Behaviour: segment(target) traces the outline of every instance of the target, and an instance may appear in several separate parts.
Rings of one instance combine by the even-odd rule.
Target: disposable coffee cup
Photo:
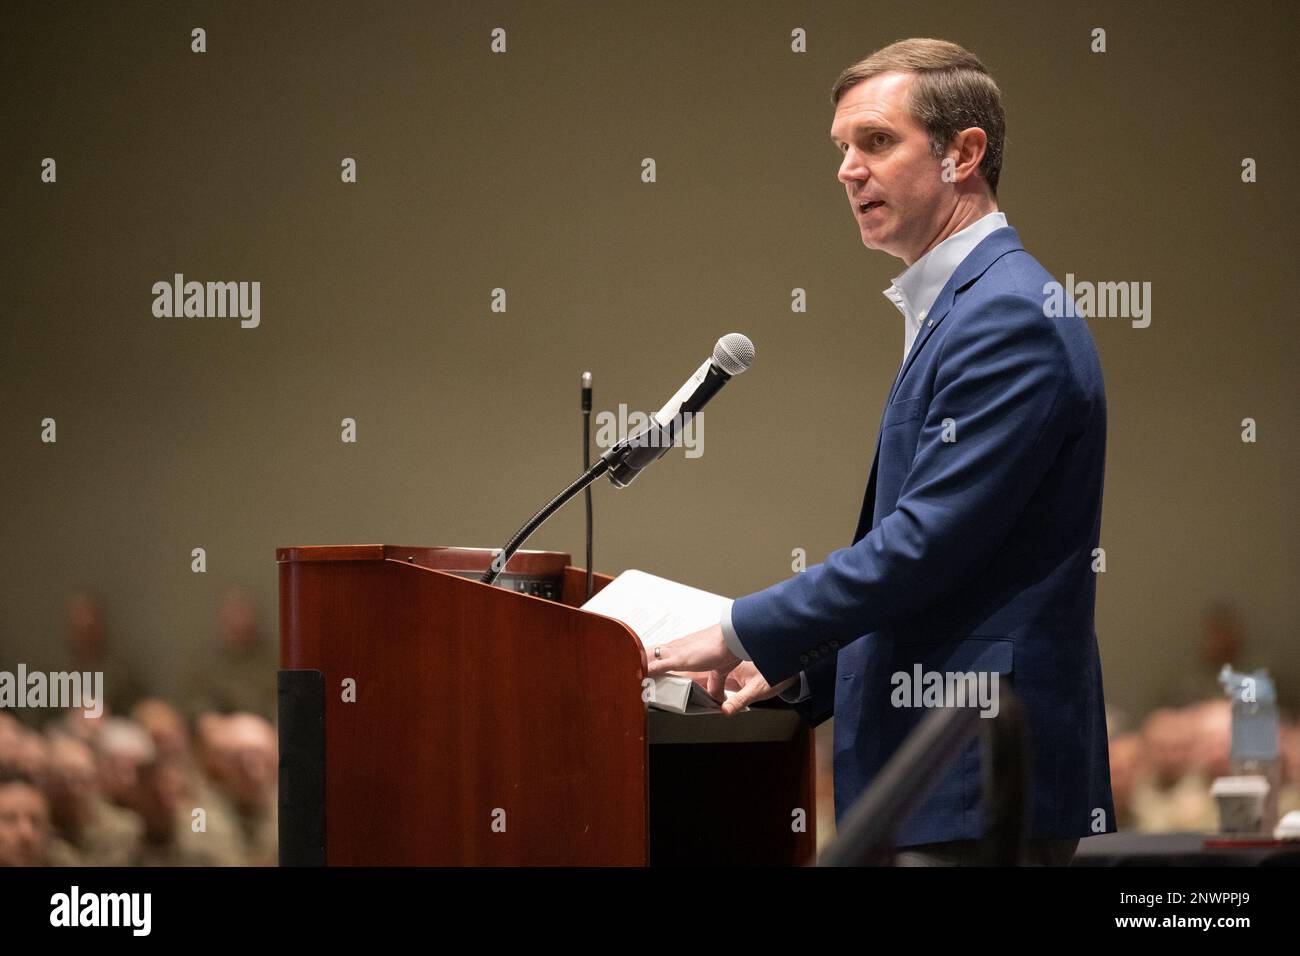
[[[1262,832],[1266,801],[1269,791],[1269,784],[1266,778],[1260,775],[1225,776],[1216,779],[1211,788],[1211,794],[1217,802],[1220,822],[1220,832],[1226,834],[1256,834]]]

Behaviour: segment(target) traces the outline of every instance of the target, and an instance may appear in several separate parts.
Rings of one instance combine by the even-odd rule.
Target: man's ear
[[[972,175],[976,173],[983,158],[987,147],[987,136],[984,130],[978,127],[970,127],[955,134],[946,154],[945,165],[951,170],[950,179],[956,182],[964,182]]]

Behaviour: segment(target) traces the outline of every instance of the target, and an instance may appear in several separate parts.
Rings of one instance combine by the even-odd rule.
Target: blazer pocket
[[[924,411],[922,398],[918,397],[896,401],[888,406],[882,420],[882,429],[913,420],[920,416]]]

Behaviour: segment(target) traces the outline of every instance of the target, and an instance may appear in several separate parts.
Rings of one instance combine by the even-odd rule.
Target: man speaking
[[[801,574],[735,601],[718,625],[657,648],[649,672],[706,671],[711,694],[737,689],[725,712],[779,693],[815,724],[833,716],[836,816],[842,816],[927,713],[896,692],[903,674],[1001,676],[1013,683],[1025,707],[1030,743],[1031,791],[1027,863],[1068,864],[1080,837],[1114,830],[1101,673],[1094,626],[1094,551],[1099,543],[1107,413],[1100,364],[1083,319],[1047,317],[1044,307],[1051,276],[1023,247],[996,203],[1005,127],[1000,91],[977,57],[951,42],[916,38],[891,44],[845,70],[835,84],[832,140],[844,156],[838,173],[865,246],[896,256],[906,267],[885,294],[904,316],[904,359],[888,396],[854,543]],[[901,861],[922,864],[969,863],[983,831],[979,753],[972,744],[897,834]]]

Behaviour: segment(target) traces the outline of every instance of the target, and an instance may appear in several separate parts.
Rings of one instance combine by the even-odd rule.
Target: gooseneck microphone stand
[[[575,481],[540,510],[521,527],[494,559],[489,569],[481,578],[482,583],[493,584],[515,552],[519,549],[528,537],[562,506],[609,470],[611,462],[603,456],[591,466]]]
[[[655,421],[647,428],[618,442],[607,451],[576,480],[561,492],[522,526],[497,555],[481,578],[482,583],[493,584],[503,571],[510,559],[532,533],[566,503],[612,469],[619,470],[628,467],[628,461],[644,454],[647,443],[662,440],[669,441],[665,447],[651,449],[656,457],[661,456],[666,448],[671,446],[671,440],[660,437],[665,433],[671,436],[671,430],[664,430]]]

